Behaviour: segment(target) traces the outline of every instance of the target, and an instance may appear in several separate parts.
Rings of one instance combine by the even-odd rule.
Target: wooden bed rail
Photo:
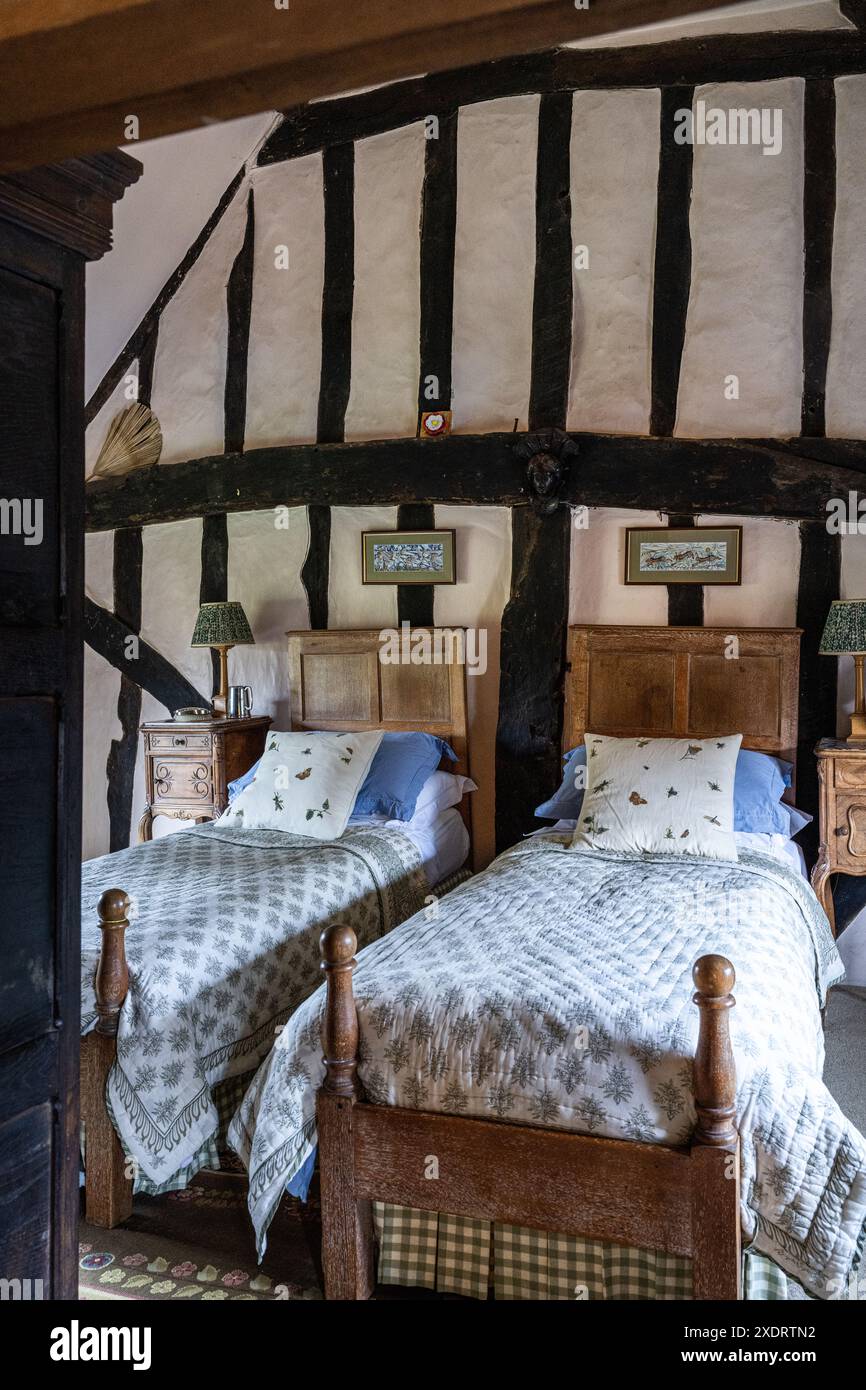
[[[133,1179],[127,1172],[127,1161],[106,1108],[105,1091],[108,1074],[116,1058],[116,1037],[120,1013],[127,994],[129,978],[124,945],[131,899],[123,890],[114,888],[102,893],[97,909],[101,936],[100,954],[94,978],[97,1018],[94,1030],[81,1039],[81,1111],[85,1129],[85,1220],[98,1226],[110,1228],[120,1223],[131,1214]]]
[[[359,1027],[352,987],[356,936],[348,926],[332,925],[319,938],[328,991],[321,1035],[326,1073],[317,1104],[325,1297],[338,1300],[369,1298],[375,1283],[371,1200],[520,1225],[667,1252],[692,1258],[694,1299],[733,1300],[740,1297],[739,1139],[736,1128],[735,1073],[728,1021],[735,975],[730,961],[719,955],[700,956],[692,971],[701,1023],[694,1065],[696,1128],[690,1148],[593,1138],[561,1131],[364,1103],[357,1074]],[[431,1154],[439,1160],[435,1193],[426,1177]]]

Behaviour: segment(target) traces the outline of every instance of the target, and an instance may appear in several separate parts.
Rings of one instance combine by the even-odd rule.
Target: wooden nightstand
[[[820,792],[819,816],[820,842],[819,855],[811,876],[812,886],[827,915],[835,936],[835,919],[830,876],[838,872],[861,876],[866,874],[866,743],[852,744],[842,740],[823,739],[816,747]]]
[[[160,815],[198,823],[216,818],[228,805],[227,784],[247,771],[263,752],[267,733],[272,721],[267,715],[242,719],[216,718],[206,722],[161,721],[142,724],[140,729],[144,742],[145,772],[147,803],[138,826],[138,842],[151,840],[153,816]]]

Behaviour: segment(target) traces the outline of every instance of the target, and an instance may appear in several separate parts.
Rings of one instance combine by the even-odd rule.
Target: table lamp
[[[212,701],[215,713],[225,715],[228,690],[227,651],[237,644],[251,644],[255,641],[242,606],[238,601],[203,602],[200,608],[191,642],[191,647],[211,647],[218,651],[220,656],[219,687]]]
[[[851,716],[851,729],[847,741],[852,743],[866,741],[866,701],[864,697],[864,656],[866,652],[866,600],[838,600],[833,601],[826,621],[819,649],[821,654],[840,655],[853,655],[855,667],[855,699],[854,710]]]

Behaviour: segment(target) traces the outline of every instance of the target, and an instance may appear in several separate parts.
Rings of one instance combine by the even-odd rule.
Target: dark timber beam
[[[413,626],[432,626],[434,621],[433,613],[434,609],[435,584],[409,584],[397,585],[397,599],[398,623],[408,622]],[[432,529],[435,525],[435,511],[431,504],[415,503],[398,506],[397,529],[401,531],[420,531]],[[431,447],[436,447],[436,442],[431,441]]]
[[[425,166],[421,203],[419,254],[420,290],[419,375],[418,397],[419,427],[421,410],[450,410],[452,400],[452,339],[457,190],[457,111],[445,111],[426,127]],[[406,621],[415,626],[432,626],[434,621],[435,585],[398,585],[397,590],[398,622]],[[436,525],[433,505],[419,501],[398,505],[397,528],[404,531],[430,530]],[[442,441],[430,441],[433,448]]]
[[[672,436],[675,429],[679,381],[689,299],[692,255],[689,220],[692,188],[693,148],[691,143],[679,144],[675,141],[676,113],[682,109],[691,110],[694,92],[692,87],[672,87],[661,92],[659,162],[657,193],[657,216],[653,289],[650,434]]]
[[[135,681],[170,711],[186,705],[206,706],[211,702],[198,691],[159,653],[140,638],[131,627],[85,596],[84,607],[84,638],[87,644],[113,666],[124,674],[130,667],[126,653],[132,638],[138,643],[138,656],[135,666]]]
[[[692,257],[689,221],[693,178],[693,145],[677,143],[674,138],[678,110],[693,108],[693,86],[672,86],[661,91],[656,235],[653,290],[650,433],[671,438],[676,424],[679,384],[689,302]],[[667,586],[669,626],[699,626],[703,624],[703,585],[671,584]],[[688,511],[668,515],[669,527],[687,527],[695,524],[695,513]]]
[[[795,625],[803,629],[800,654],[800,683],[796,795],[797,804],[816,818],[798,837],[810,862],[814,861],[818,840],[818,783],[814,747],[819,738],[833,735],[836,725],[837,685],[837,657],[819,655],[819,643],[831,601],[840,595],[841,537],[836,534],[828,534],[825,522],[800,523],[801,553]]]
[[[243,452],[245,436],[249,339],[253,290],[253,269],[255,242],[254,191],[250,188],[247,195],[247,212],[244,238],[230,272],[226,292],[227,353],[224,398],[224,438],[226,452]]]
[[[688,627],[703,626],[704,620],[704,586],[700,584],[668,584],[668,625],[673,626],[684,626]],[[696,525],[696,515],[691,512],[668,514],[668,526],[674,528],[690,527]]]
[[[142,700],[137,668],[138,657],[124,654],[126,659],[122,667],[116,714],[121,726],[120,739],[111,739],[106,767],[109,822],[109,851],[113,853],[129,847],[133,799],[135,766],[137,754]],[[116,530],[114,537],[113,578],[115,616],[132,634],[138,634],[141,625],[143,540],[141,528]],[[149,389],[144,394],[149,399]]]
[[[328,624],[329,570],[331,523],[330,506],[314,504],[307,507],[309,534],[308,550],[300,575],[307,597],[310,628],[314,630],[326,629]]]
[[[200,596],[199,603],[223,602],[228,599],[228,540],[227,517],[225,513],[205,515],[202,520]],[[219,653],[213,648],[211,652],[212,675],[211,690],[214,695],[219,690],[220,667]]]
[[[393,0],[295,0],[277,5],[271,0],[68,0],[49,6],[43,0],[20,0],[0,7],[0,149],[3,169],[26,168],[124,142],[129,114],[137,115],[142,140],[198,125],[266,111],[435,70],[542,49],[560,43],[718,7],[721,0],[597,0],[583,9],[566,0],[438,0],[434,6],[395,4]]]
[[[362,138],[423,120],[426,116],[499,97],[581,89],[683,86],[721,82],[746,82],[793,76],[829,78],[866,71],[866,44],[860,33],[844,30],[725,34],[606,49],[565,49],[508,58],[411,79],[347,97],[288,108],[284,123],[268,138],[259,155],[259,163],[269,163],[319,151],[333,143]],[[850,0],[860,8],[866,0]]]
[[[832,320],[832,261],[836,198],[836,118],[835,85],[832,80],[816,80],[805,83],[804,124],[804,180],[803,203],[804,225],[803,384],[801,433],[805,436],[823,436],[825,432],[825,395]]]
[[[87,526],[90,531],[159,523],[222,512],[270,509],[279,505],[397,505],[414,502],[495,505],[515,505],[527,500],[524,465],[513,453],[519,436],[505,434],[455,435],[439,440],[399,439],[332,445],[292,445],[217,456],[136,471],[124,477],[90,482],[86,489]],[[586,506],[773,516],[798,520],[824,518],[828,499],[847,496],[848,489],[866,490],[866,441],[830,439],[719,439],[697,440],[572,433],[580,452],[563,489],[564,500]]]
[[[317,424],[318,444],[335,445],[344,440],[345,418],[351,386],[352,321],[354,294],[354,144],[347,142],[326,150],[323,161],[324,230],[324,262],[320,378]],[[328,627],[331,521],[330,506],[310,500],[308,508],[309,546],[300,577],[307,594],[310,625],[314,630]]]
[[[512,509],[511,592],[501,620],[499,708],[496,743],[496,850],[517,842],[525,832],[534,828],[533,808],[550,795],[559,782],[563,701],[563,677],[569,602],[570,507],[563,504],[545,516],[527,504]],[[536,190],[536,233],[529,416],[530,431],[565,427],[572,344],[573,279],[570,187],[571,93],[543,96],[539,108]]]

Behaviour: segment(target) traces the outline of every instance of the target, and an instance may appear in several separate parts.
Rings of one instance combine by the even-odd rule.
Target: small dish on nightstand
[[[200,707],[183,707],[173,712],[172,717],[174,721],[183,722],[206,722],[213,719],[213,712],[210,708]]]

